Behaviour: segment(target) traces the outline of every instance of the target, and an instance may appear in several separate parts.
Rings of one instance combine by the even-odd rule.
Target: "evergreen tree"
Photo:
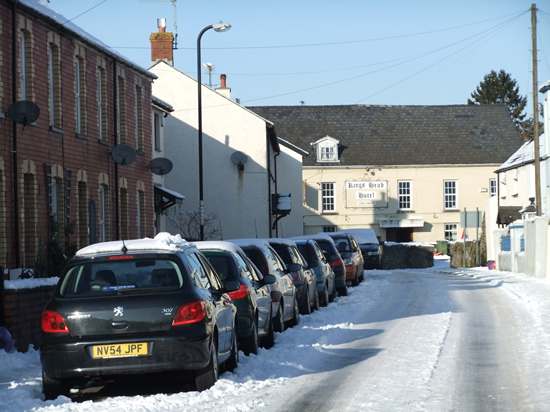
[[[511,116],[519,131],[523,134],[522,123],[526,115],[524,111],[527,101],[527,97],[522,97],[519,93],[519,87],[515,79],[512,79],[510,75],[503,70],[497,73],[493,70],[488,74],[484,76],[484,80],[477,86],[475,91],[471,95],[472,99],[468,99],[468,104],[495,104],[502,103],[507,105],[510,111]]]

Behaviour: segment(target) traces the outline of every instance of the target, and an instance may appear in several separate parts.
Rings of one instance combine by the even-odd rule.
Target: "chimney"
[[[166,19],[161,18],[157,19],[158,33],[151,33],[150,39],[151,45],[151,63],[154,64],[160,60],[164,61],[173,67],[173,45],[174,37],[172,33],[166,31]]]
[[[217,92],[228,98],[230,98],[231,90],[231,88],[226,87],[226,77],[228,77],[224,74],[221,74],[220,78],[221,84],[221,86],[215,89],[216,91]]]

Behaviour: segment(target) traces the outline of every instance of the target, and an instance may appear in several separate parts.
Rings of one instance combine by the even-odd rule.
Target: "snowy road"
[[[523,275],[479,269],[461,270],[449,269],[448,262],[438,262],[433,269],[420,270],[368,271],[365,282],[350,291],[349,295],[308,316],[302,316],[299,326],[276,335],[276,346],[246,358],[241,352],[241,363],[234,373],[225,373],[212,389],[201,393],[193,391],[188,387],[171,384],[151,390],[149,382],[136,382],[137,394],[109,392],[97,397],[70,400],[62,397],[48,403],[41,400],[38,352],[10,355],[0,352],[0,409],[13,411],[46,410],[55,405],[55,411],[258,411],[476,411],[550,411],[550,281],[530,278]]]

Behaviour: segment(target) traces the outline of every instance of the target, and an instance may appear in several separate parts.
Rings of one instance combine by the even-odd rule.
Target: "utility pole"
[[[533,112],[534,138],[534,152],[535,174],[535,186],[536,216],[541,216],[541,196],[540,173],[540,160],[539,137],[538,105],[538,85],[537,62],[537,48],[536,25],[536,4],[533,3],[531,7],[532,39],[533,71],[533,102],[534,108]]]

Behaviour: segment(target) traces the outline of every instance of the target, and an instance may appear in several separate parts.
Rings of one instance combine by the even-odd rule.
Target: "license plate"
[[[148,348],[147,343],[123,343],[125,344],[105,345],[99,345],[93,346],[93,358],[104,358],[127,357],[142,356],[148,354]]]

